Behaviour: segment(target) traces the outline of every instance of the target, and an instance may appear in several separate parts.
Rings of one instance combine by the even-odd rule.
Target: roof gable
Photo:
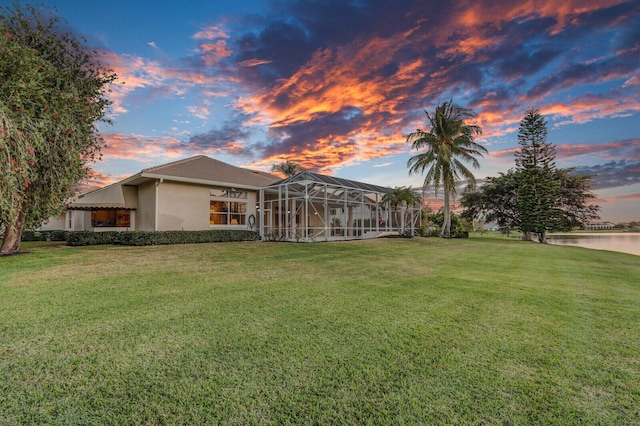
[[[141,173],[142,178],[150,175],[168,178],[177,178],[181,180],[207,181],[212,182],[227,183],[230,185],[239,185],[250,186],[258,188],[267,186],[280,179],[277,177],[264,172],[256,171],[238,167],[211,158],[203,155],[197,156],[154,167],[143,169]]]

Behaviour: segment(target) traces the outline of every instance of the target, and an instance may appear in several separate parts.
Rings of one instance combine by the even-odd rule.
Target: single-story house
[[[52,229],[105,231],[110,230],[138,230],[151,231],[229,229],[246,229],[258,231],[262,240],[273,239],[295,241],[324,241],[336,239],[352,239],[371,238],[398,232],[397,217],[402,217],[403,227],[413,233],[419,225],[420,212],[417,208],[396,216],[381,200],[389,188],[308,172],[283,179],[268,173],[238,167],[201,155],[146,169],[111,185],[80,195],[68,203],[64,220],[50,222],[45,228]]]
[[[588,230],[612,230],[615,228],[615,224],[610,222],[593,222],[585,225],[584,228]]]

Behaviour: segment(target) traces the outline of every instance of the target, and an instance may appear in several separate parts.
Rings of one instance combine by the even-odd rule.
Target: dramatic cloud
[[[630,140],[620,141],[597,145],[575,144],[566,144],[556,145],[556,159],[558,163],[570,163],[566,166],[584,163],[580,158],[586,158],[594,164],[577,166],[576,173],[594,175],[592,183],[595,190],[636,184],[640,182],[640,138]],[[491,152],[491,156],[496,159],[514,160],[514,154],[517,148]],[[515,164],[511,163],[510,168]]]
[[[185,146],[190,150],[194,152],[222,153],[231,154],[243,157],[250,157],[254,151],[248,145],[248,141],[251,134],[251,131],[243,126],[241,117],[234,120],[224,122],[220,128],[211,130],[206,133],[195,135],[189,138],[188,144]]]
[[[592,166],[584,166],[576,168],[576,173],[594,175],[592,181],[594,189],[600,189],[617,187],[636,184],[640,181],[640,161],[629,161],[621,160],[619,161],[613,161]]]
[[[639,7],[636,3],[615,1],[511,4],[490,2],[451,2],[446,11],[423,15],[424,2],[398,4],[332,1],[314,5],[284,1],[262,28],[253,28],[238,39],[232,59],[238,66],[237,78],[244,86],[252,89],[235,104],[236,108],[253,117],[250,124],[268,126],[270,137],[262,143],[266,162],[279,158],[296,159],[312,169],[327,170],[377,157],[378,152],[397,153],[407,148],[402,143],[406,134],[421,125],[420,110],[452,96],[478,111],[478,123],[485,129],[485,138],[502,136],[515,131],[524,111],[537,104],[551,117],[555,126],[585,123],[599,118],[628,116],[640,111],[638,87],[622,92],[616,88],[635,86],[637,67],[637,28]],[[593,88],[593,92],[574,96],[568,92],[577,88]],[[357,134],[380,138],[362,145]],[[600,55],[594,57],[590,50],[592,42],[598,46]],[[615,37],[615,42],[607,46],[600,40]],[[615,82],[603,92],[597,85]]]
[[[600,159],[619,160],[640,159],[640,138],[613,142],[597,145],[575,144],[564,144],[556,146],[557,157],[561,159],[570,158],[575,158],[584,155],[592,155]]]
[[[616,0],[585,0],[509,2],[454,0],[443,5],[431,0],[409,0],[400,2],[327,0],[320,2],[281,0],[271,3],[268,12],[227,19],[202,28],[191,36],[192,50],[182,60],[151,60],[137,56],[108,53],[108,62],[120,77],[112,92],[113,112],[117,115],[150,100],[191,97],[174,119],[197,118],[205,123],[196,133],[167,135],[156,138],[118,134],[108,135],[115,158],[147,158],[159,155],[182,156],[192,153],[213,153],[234,156],[244,164],[266,170],[274,163],[292,160],[310,170],[331,173],[372,160],[380,160],[380,167],[390,163],[389,156],[411,154],[405,140],[408,133],[425,126],[424,109],[431,111],[438,103],[451,99],[478,112],[476,122],[484,131],[479,141],[491,149],[484,161],[511,168],[518,124],[526,110],[538,107],[548,119],[550,131],[577,127],[600,120],[640,116],[640,2]],[[598,171],[597,188],[640,182],[636,167],[640,156],[638,139],[620,141],[614,134],[609,140],[557,146],[558,162],[571,158],[588,158],[592,166],[579,169]]]

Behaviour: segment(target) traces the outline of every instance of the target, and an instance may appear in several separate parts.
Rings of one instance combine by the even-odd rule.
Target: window
[[[237,191],[233,189],[210,189],[210,196],[213,197],[222,198],[247,199],[247,192],[241,191]]]
[[[210,225],[246,225],[246,203],[244,202],[221,201],[217,200],[210,200]]]
[[[112,209],[108,210],[96,210],[91,212],[91,227],[130,227],[130,210],[121,210]]]

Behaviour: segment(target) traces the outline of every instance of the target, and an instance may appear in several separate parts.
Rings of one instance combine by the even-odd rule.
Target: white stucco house
[[[370,238],[396,233],[398,229],[393,213],[382,202],[382,198],[389,188],[308,172],[283,179],[268,173],[238,167],[201,155],[142,170],[121,181],[79,196],[67,204],[66,214],[62,218],[50,220],[45,229],[84,230],[100,231],[111,230],[125,231],[130,230],[156,231],[224,229],[247,229],[259,232],[261,239],[274,239],[294,241],[326,241],[336,239],[353,239]],[[420,211],[416,209],[408,212],[405,228],[412,233],[419,225]]]

